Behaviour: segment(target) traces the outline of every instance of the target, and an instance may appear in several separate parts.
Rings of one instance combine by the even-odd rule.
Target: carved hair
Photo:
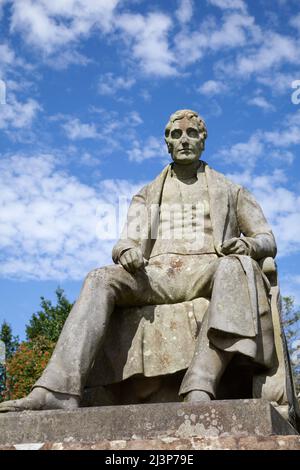
[[[186,118],[189,120],[194,121],[197,125],[199,130],[203,137],[203,143],[206,139],[208,134],[205,122],[201,116],[196,112],[191,110],[183,109],[185,110],[179,110],[174,113],[171,115],[168,123],[165,129],[165,137],[167,142],[168,140],[171,129],[173,125],[176,120],[180,120]]]

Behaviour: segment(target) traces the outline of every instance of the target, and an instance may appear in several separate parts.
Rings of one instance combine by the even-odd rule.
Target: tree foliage
[[[7,375],[6,390],[4,395],[4,399],[17,399],[23,397],[29,393],[33,385],[42,373],[48,362],[55,346],[55,343],[47,338],[41,336],[36,338],[32,341],[22,342],[16,352],[7,362]]]
[[[300,310],[295,308],[295,301],[293,297],[289,296],[284,296],[286,297],[282,297],[282,320],[285,333],[287,340],[295,383],[297,393],[300,393]]]
[[[6,351],[6,358],[9,358],[14,354],[17,349],[19,344],[19,340],[18,336],[13,335],[11,326],[5,321],[3,321],[3,322],[0,329],[0,340],[4,342]]]
[[[62,289],[58,288],[56,291],[56,305],[52,305],[51,301],[41,297],[41,308],[38,312],[33,314],[26,328],[26,333],[27,341],[22,342],[19,346],[17,350],[12,348],[12,354],[8,359],[6,365],[6,389],[3,395],[5,399],[14,399],[22,397],[29,393],[32,386],[41,375],[50,358],[63,326],[73,304],[67,300]]]
[[[66,298],[62,289],[58,288],[56,291],[57,303],[54,307],[50,301],[41,296],[41,310],[34,314],[26,327],[26,335],[28,340],[31,341],[36,338],[43,337],[55,342],[57,341],[66,319],[73,305]]]
[[[10,360],[10,359],[16,351],[19,345],[19,338],[13,335],[11,326],[4,320],[0,329],[0,341],[2,341],[4,345],[4,350],[2,351],[2,355],[0,363],[0,402],[4,398],[6,387],[6,368],[5,363]]]

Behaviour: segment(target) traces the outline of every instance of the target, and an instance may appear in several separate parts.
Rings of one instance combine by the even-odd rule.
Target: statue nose
[[[181,141],[182,145],[184,145],[188,144],[188,139],[186,135],[182,135]]]

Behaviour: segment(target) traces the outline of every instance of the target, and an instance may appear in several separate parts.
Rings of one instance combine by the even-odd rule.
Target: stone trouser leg
[[[35,383],[34,387],[42,387],[55,392],[64,393],[81,396],[89,372],[98,350],[102,343],[110,317],[117,301],[123,304],[134,305],[137,301],[146,302],[147,286],[146,276],[140,275],[135,278],[119,266],[108,266],[93,271],[86,277],[80,295],[68,317],[62,331],[52,356],[40,379]]]
[[[212,398],[216,398],[216,390],[219,382],[223,374],[233,355],[233,353],[225,352],[218,349],[211,345],[207,337],[207,331],[208,315],[206,314],[203,321],[197,342],[193,359],[189,368],[182,382],[179,393],[180,395],[184,395],[194,390],[199,390],[207,392]]]
[[[180,394],[185,394],[194,390],[202,390],[215,397],[218,383],[234,353],[244,354],[254,359],[257,348],[257,340],[253,324],[253,316],[247,278],[239,260],[233,257],[225,257],[212,264],[206,274],[210,280],[207,284],[209,290],[208,294],[211,299],[210,306],[205,316],[196,345],[194,357],[181,385]],[[214,338],[212,342],[211,328],[213,324]]]

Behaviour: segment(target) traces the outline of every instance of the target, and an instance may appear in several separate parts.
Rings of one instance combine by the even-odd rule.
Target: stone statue
[[[260,260],[276,256],[276,246],[273,234],[258,203],[246,189],[230,181],[199,159],[204,149],[207,132],[204,120],[193,110],[179,110],[172,115],[165,129],[165,140],[173,161],[157,177],[134,197],[128,212],[128,220],[120,239],[113,249],[113,260],[115,264],[94,270],[87,275],[79,297],[68,317],[50,361],[29,395],[25,398],[0,404],[0,411],[18,411],[26,409],[73,409],[79,407],[87,379],[104,341],[112,314],[117,307],[134,307],[180,303],[201,297],[209,300],[209,307],[205,313],[195,347],[193,358],[182,380],[179,394],[185,401],[209,401],[216,398],[216,390],[222,376],[235,357],[240,356],[258,370],[270,370],[277,362],[269,294],[270,284],[259,264]]]

